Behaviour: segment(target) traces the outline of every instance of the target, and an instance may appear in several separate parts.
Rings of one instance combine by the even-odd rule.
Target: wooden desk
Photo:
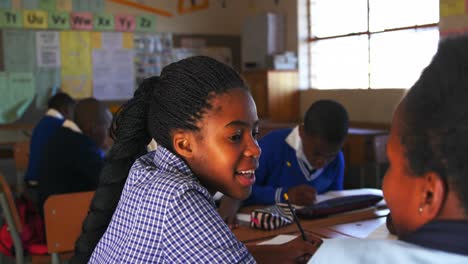
[[[310,220],[302,220],[301,223],[304,230],[315,234],[323,238],[350,237],[362,237],[362,233],[367,232],[370,227],[379,225],[385,221],[385,216],[389,213],[389,209],[376,209],[375,207],[366,209],[332,216],[325,218]],[[233,232],[240,241],[244,243],[248,243],[257,242],[268,239],[281,234],[294,234],[298,232],[297,224],[293,224],[271,231],[262,230],[251,228],[246,225],[242,225],[237,229],[233,230]],[[364,220],[371,220],[368,225],[342,225]],[[242,208],[241,212],[247,213],[254,209],[255,207]],[[359,231],[360,228],[362,232]]]
[[[26,134],[29,133],[24,131],[26,130],[0,130],[0,146],[7,146],[12,145],[17,142],[25,141],[29,141],[29,136]]]
[[[344,185],[345,189],[363,188],[367,187],[376,188],[381,188],[380,183],[381,176],[380,165],[388,163],[388,160],[386,154],[386,145],[388,140],[389,134],[388,130],[353,128],[349,128],[348,135],[343,147],[343,151],[346,163],[345,164],[345,179]],[[358,175],[351,175],[351,169],[358,169]]]
[[[25,130],[13,129],[1,130],[0,128],[0,159],[6,159],[13,158],[13,145],[18,142],[26,141],[30,141],[30,137],[28,135],[29,131]]]

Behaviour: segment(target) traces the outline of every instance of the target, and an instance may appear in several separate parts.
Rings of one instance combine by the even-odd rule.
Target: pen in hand
[[[297,225],[299,230],[300,230],[302,238],[305,241],[307,241],[305,233],[303,229],[295,212],[295,210],[292,206],[289,200],[287,193],[284,193],[284,198],[286,201],[288,205],[289,209],[290,209],[293,216],[293,218]]]

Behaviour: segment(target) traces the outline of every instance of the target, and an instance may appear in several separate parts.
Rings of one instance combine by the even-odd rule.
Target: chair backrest
[[[15,202],[11,189],[9,185],[1,173],[0,174],[0,192],[3,193],[7,201],[10,213],[13,219],[17,232],[20,233],[22,230],[22,226],[17,208]],[[8,212],[3,212],[6,213]]]
[[[46,234],[47,245],[49,254],[73,251],[75,243],[81,232],[83,222],[89,210],[90,204],[95,192],[91,191],[89,192],[83,192],[63,194],[53,195],[49,196],[45,202],[44,207],[44,215]]]
[[[16,142],[13,147],[13,153],[15,162],[15,166],[17,170],[26,170],[28,166],[29,157],[30,151],[30,141],[19,141],[21,142]]]

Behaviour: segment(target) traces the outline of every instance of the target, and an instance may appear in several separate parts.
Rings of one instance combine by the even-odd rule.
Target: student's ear
[[[191,137],[190,133],[182,130],[179,130],[173,133],[173,144],[175,152],[181,156],[187,159],[190,159],[193,155],[193,153]]]
[[[428,219],[432,220],[438,215],[441,210],[443,206],[446,193],[444,182],[437,173],[430,171],[432,172],[428,172],[424,175],[422,180],[424,181],[423,185],[422,202],[421,200],[422,211]]]

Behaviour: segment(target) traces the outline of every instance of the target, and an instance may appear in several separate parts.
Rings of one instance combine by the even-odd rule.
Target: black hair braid
[[[112,123],[110,130],[110,134],[114,141],[114,143],[108,155],[107,159],[121,159],[145,153],[147,144],[151,141],[151,137],[148,132],[146,120],[147,120],[148,104],[152,97],[154,87],[158,82],[159,77],[151,77],[144,80],[134,94],[134,97],[120,107]]]
[[[196,131],[197,129],[196,122],[201,119],[205,111],[211,108],[209,101],[213,96],[224,93],[234,88],[248,89],[243,80],[237,72],[227,65],[208,57],[202,56],[195,56],[171,64],[165,67],[162,72],[160,78],[160,83],[156,87],[154,91],[154,95],[149,107],[148,123],[148,127],[152,137],[161,145],[173,152],[171,133],[174,129],[180,129]]]

